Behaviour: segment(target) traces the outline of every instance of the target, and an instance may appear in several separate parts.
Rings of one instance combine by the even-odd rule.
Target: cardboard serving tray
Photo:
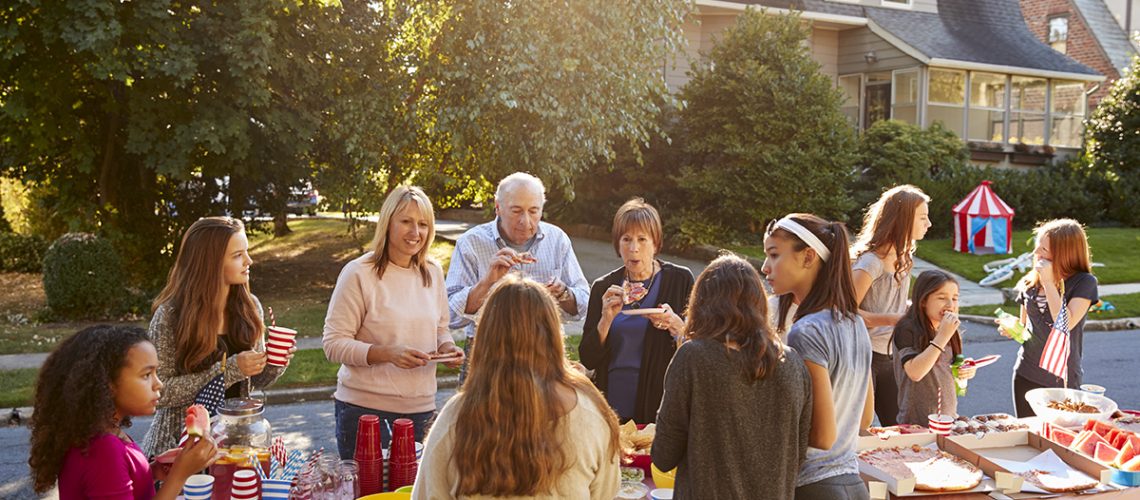
[[[939,448],[973,463],[995,480],[998,490],[1014,499],[1053,496],[1057,494],[1026,493],[1021,491],[1024,479],[993,463],[990,459],[998,459],[1027,461],[1047,450],[1051,450],[1063,461],[1072,468],[1106,484],[1110,483],[1112,470],[1077,452],[1070,450],[1029,431],[1015,431],[999,433],[987,433],[981,439],[971,435],[955,436],[938,436]]]
[[[984,477],[981,483],[973,489],[950,493],[944,492],[931,492],[915,491],[915,478],[898,479],[858,459],[860,473],[866,481],[871,499],[889,499],[888,493],[897,496],[906,497],[933,496],[964,493],[984,493],[996,490],[996,485],[991,477]],[[882,438],[875,436],[859,436],[857,443],[857,452],[879,448],[907,447],[915,445],[926,446],[939,443],[934,433],[924,433],[922,434],[906,434]]]

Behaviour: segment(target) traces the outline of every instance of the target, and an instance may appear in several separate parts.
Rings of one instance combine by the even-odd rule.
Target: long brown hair
[[[794,213],[786,216],[804,227],[822,241],[832,257],[823,262],[809,292],[797,309],[794,320],[809,314],[823,310],[829,310],[836,316],[855,318],[858,309],[853,282],[851,264],[847,256],[850,255],[847,230],[844,224],[839,222],[830,222],[812,214]],[[777,220],[773,220],[768,226],[765,237],[778,237],[792,242],[794,251],[799,252],[809,247],[807,243],[791,232],[776,227]],[[793,299],[792,294],[784,294],[779,298],[778,318],[780,330],[786,330],[789,325],[785,325],[786,316],[791,307]]]
[[[894,275],[896,282],[900,283],[908,277],[913,264],[912,255],[915,249],[913,230],[916,212],[923,203],[928,203],[930,199],[923,191],[913,185],[900,185],[885,191],[878,200],[870,205],[864,217],[863,225],[853,247],[853,258],[857,259],[865,253],[889,249],[895,253],[896,257]]]
[[[374,237],[370,244],[373,254],[369,261],[374,267],[379,278],[383,278],[384,273],[389,262],[388,247],[388,232],[393,218],[408,205],[414,203],[421,212],[421,216],[428,221],[429,229],[425,244],[411,259],[411,267],[420,272],[424,287],[431,287],[431,274],[427,263],[429,259],[428,253],[434,240],[435,233],[433,208],[430,200],[420,187],[413,186],[397,186],[387,197],[380,211]]]
[[[572,368],[565,356],[558,310],[553,299],[543,285],[510,273],[491,290],[480,314],[466,382],[462,388],[455,433],[456,441],[452,459],[460,472],[458,491],[459,495],[531,496],[551,491],[559,476],[571,467],[576,458],[565,454],[565,437],[557,429],[566,410],[558,404],[557,389],[561,386],[573,388],[590,399],[606,420],[610,453],[616,458],[619,448],[617,418],[600,393],[586,377]]]
[[[153,303],[152,312],[164,303],[173,309],[174,319],[176,373],[184,374],[201,370],[203,366],[218,361],[222,355],[218,345],[218,335],[224,326],[231,342],[243,351],[249,349],[262,334],[264,326],[248,284],[225,286],[223,264],[227,247],[231,238],[245,230],[240,220],[229,217],[208,217],[197,220],[183,236],[175,263],[171,269],[165,286]]]
[[[1064,280],[1079,272],[1091,273],[1091,255],[1084,227],[1074,219],[1056,219],[1039,224],[1033,232],[1036,238],[1047,236],[1049,240],[1049,249],[1052,256],[1052,263],[1053,276],[1059,280]],[[1025,290],[1040,285],[1040,279],[1036,270],[1032,270],[1018,283],[1018,288]]]
[[[913,291],[911,305],[903,316],[897,323],[893,332],[908,330],[920,333],[920,337],[914,345],[925,346],[934,340],[936,333],[933,327],[933,320],[926,315],[926,302],[930,295],[934,293],[947,283],[958,285],[958,281],[946,272],[939,270],[928,270],[921,273],[916,279]],[[962,353],[962,343],[960,329],[951,337],[950,344],[954,357]],[[892,346],[895,333],[892,333]]]
[[[691,339],[711,339],[723,344],[734,342],[746,357],[747,377],[752,381],[764,378],[783,357],[784,347],[778,336],[768,323],[767,301],[759,273],[746,261],[734,255],[722,255],[709,264],[696,280],[689,299],[688,318],[685,327],[685,335]]]

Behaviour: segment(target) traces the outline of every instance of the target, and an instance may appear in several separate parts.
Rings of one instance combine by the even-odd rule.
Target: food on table
[[[1121,451],[1113,447],[1110,444],[1102,442],[1103,443],[1097,443],[1094,453],[1093,458],[1104,464],[1110,465],[1115,462]]]
[[[648,493],[650,488],[639,482],[622,482],[617,495],[616,498],[621,499],[643,499]]]
[[[1116,426],[1124,430],[1135,432],[1140,432],[1140,416],[1131,415],[1125,414],[1125,415],[1114,419],[1113,422]]]
[[[209,415],[205,407],[199,404],[195,404],[187,408],[185,423],[186,430],[188,436],[192,436],[205,437],[209,435],[210,429],[210,420]]]
[[[1025,430],[1029,430],[1029,426],[1019,422],[1013,417],[1007,414],[1001,413],[980,415],[972,417],[960,416],[956,419],[951,429],[951,435],[973,435],[984,434],[990,432],[1008,432]]]
[[[632,421],[628,421],[627,423],[619,427],[619,440],[623,451],[628,455],[646,455],[650,454],[652,444],[655,434],[655,424],[648,424],[642,429],[637,429],[636,424]]]
[[[1070,447],[1077,438],[1077,434],[1073,432],[1058,426],[1051,427],[1051,433],[1049,439],[1065,447]]]
[[[1130,440],[1126,441],[1118,456],[1114,461],[1114,465],[1119,468],[1130,461],[1140,453],[1140,449],[1136,448]]]
[[[1105,438],[1111,431],[1115,429],[1111,424],[1094,420],[1088,420],[1083,427],[1083,430],[1092,431]]]
[[[1119,467],[1121,471],[1136,472],[1140,472],[1140,456],[1135,456],[1127,462],[1123,464]]]
[[[1097,443],[1108,443],[1094,431],[1081,431],[1077,439],[1072,445],[1070,449],[1074,449],[1090,457],[1094,457]]]
[[[1063,411],[1078,413],[1097,413],[1100,411],[1097,407],[1078,401],[1074,401],[1068,398],[1061,400],[1055,400],[1047,403],[1047,408]]]
[[[982,471],[970,463],[940,450],[914,445],[910,447],[881,448],[859,452],[859,459],[872,466],[897,479],[915,478],[915,490],[937,492],[963,491],[975,488],[982,480]]]
[[[644,480],[645,474],[643,469],[635,467],[621,467],[621,480],[624,482],[641,482]]]
[[[1011,432],[1016,431],[1029,430],[1029,426],[1027,424],[1015,422],[1006,423],[1002,423],[991,421],[988,424],[993,431],[1002,432]]]
[[[1002,423],[1007,423],[1007,421],[1011,421],[1015,420],[1011,415],[1004,413],[995,413],[993,414],[978,415],[973,417],[977,421],[985,423],[994,421]]]
[[[1029,483],[1043,490],[1053,493],[1069,493],[1082,491],[1096,487],[1098,482],[1093,479],[1072,474],[1064,477],[1047,471],[1039,470],[1031,470],[1018,474],[1022,477]]]
[[[870,427],[867,431],[871,434],[885,439],[886,438],[906,434],[917,434],[928,433],[931,431],[927,428],[919,425],[911,424],[899,424],[899,425],[883,427]]]

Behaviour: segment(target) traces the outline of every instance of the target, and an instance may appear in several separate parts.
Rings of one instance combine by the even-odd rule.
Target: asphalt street
[[[1011,393],[1011,374],[1017,351],[1017,344],[999,337],[994,328],[984,325],[965,323],[965,353],[972,358],[996,353],[1002,356],[998,363],[979,369],[978,376],[970,382],[967,395],[960,400],[959,413],[968,415],[996,412],[1013,412]],[[1107,396],[1117,401],[1121,408],[1140,409],[1140,377],[1128,375],[1136,366],[1136,353],[1140,351],[1140,330],[1109,332],[1089,332],[1084,345],[1085,382],[1106,386]],[[310,451],[323,447],[327,450],[336,450],[332,401],[321,401],[268,407],[266,415],[273,427],[275,435],[283,435],[288,448]],[[0,498],[25,499],[38,498],[32,491],[27,464],[29,431],[26,427],[0,427],[0,449],[9,450],[0,455]],[[141,440],[150,424],[150,418],[138,418],[129,432],[136,440]],[[436,396],[439,407],[455,393],[447,389]],[[50,492],[43,498],[56,498],[55,492]]]

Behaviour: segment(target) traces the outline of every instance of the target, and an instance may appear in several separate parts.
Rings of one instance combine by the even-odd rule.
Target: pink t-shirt
[[[113,434],[101,434],[91,439],[86,450],[74,447],[69,450],[63,461],[58,480],[59,495],[61,500],[78,499],[98,499],[149,500],[155,495],[154,482],[147,457],[134,442],[126,443]]]

